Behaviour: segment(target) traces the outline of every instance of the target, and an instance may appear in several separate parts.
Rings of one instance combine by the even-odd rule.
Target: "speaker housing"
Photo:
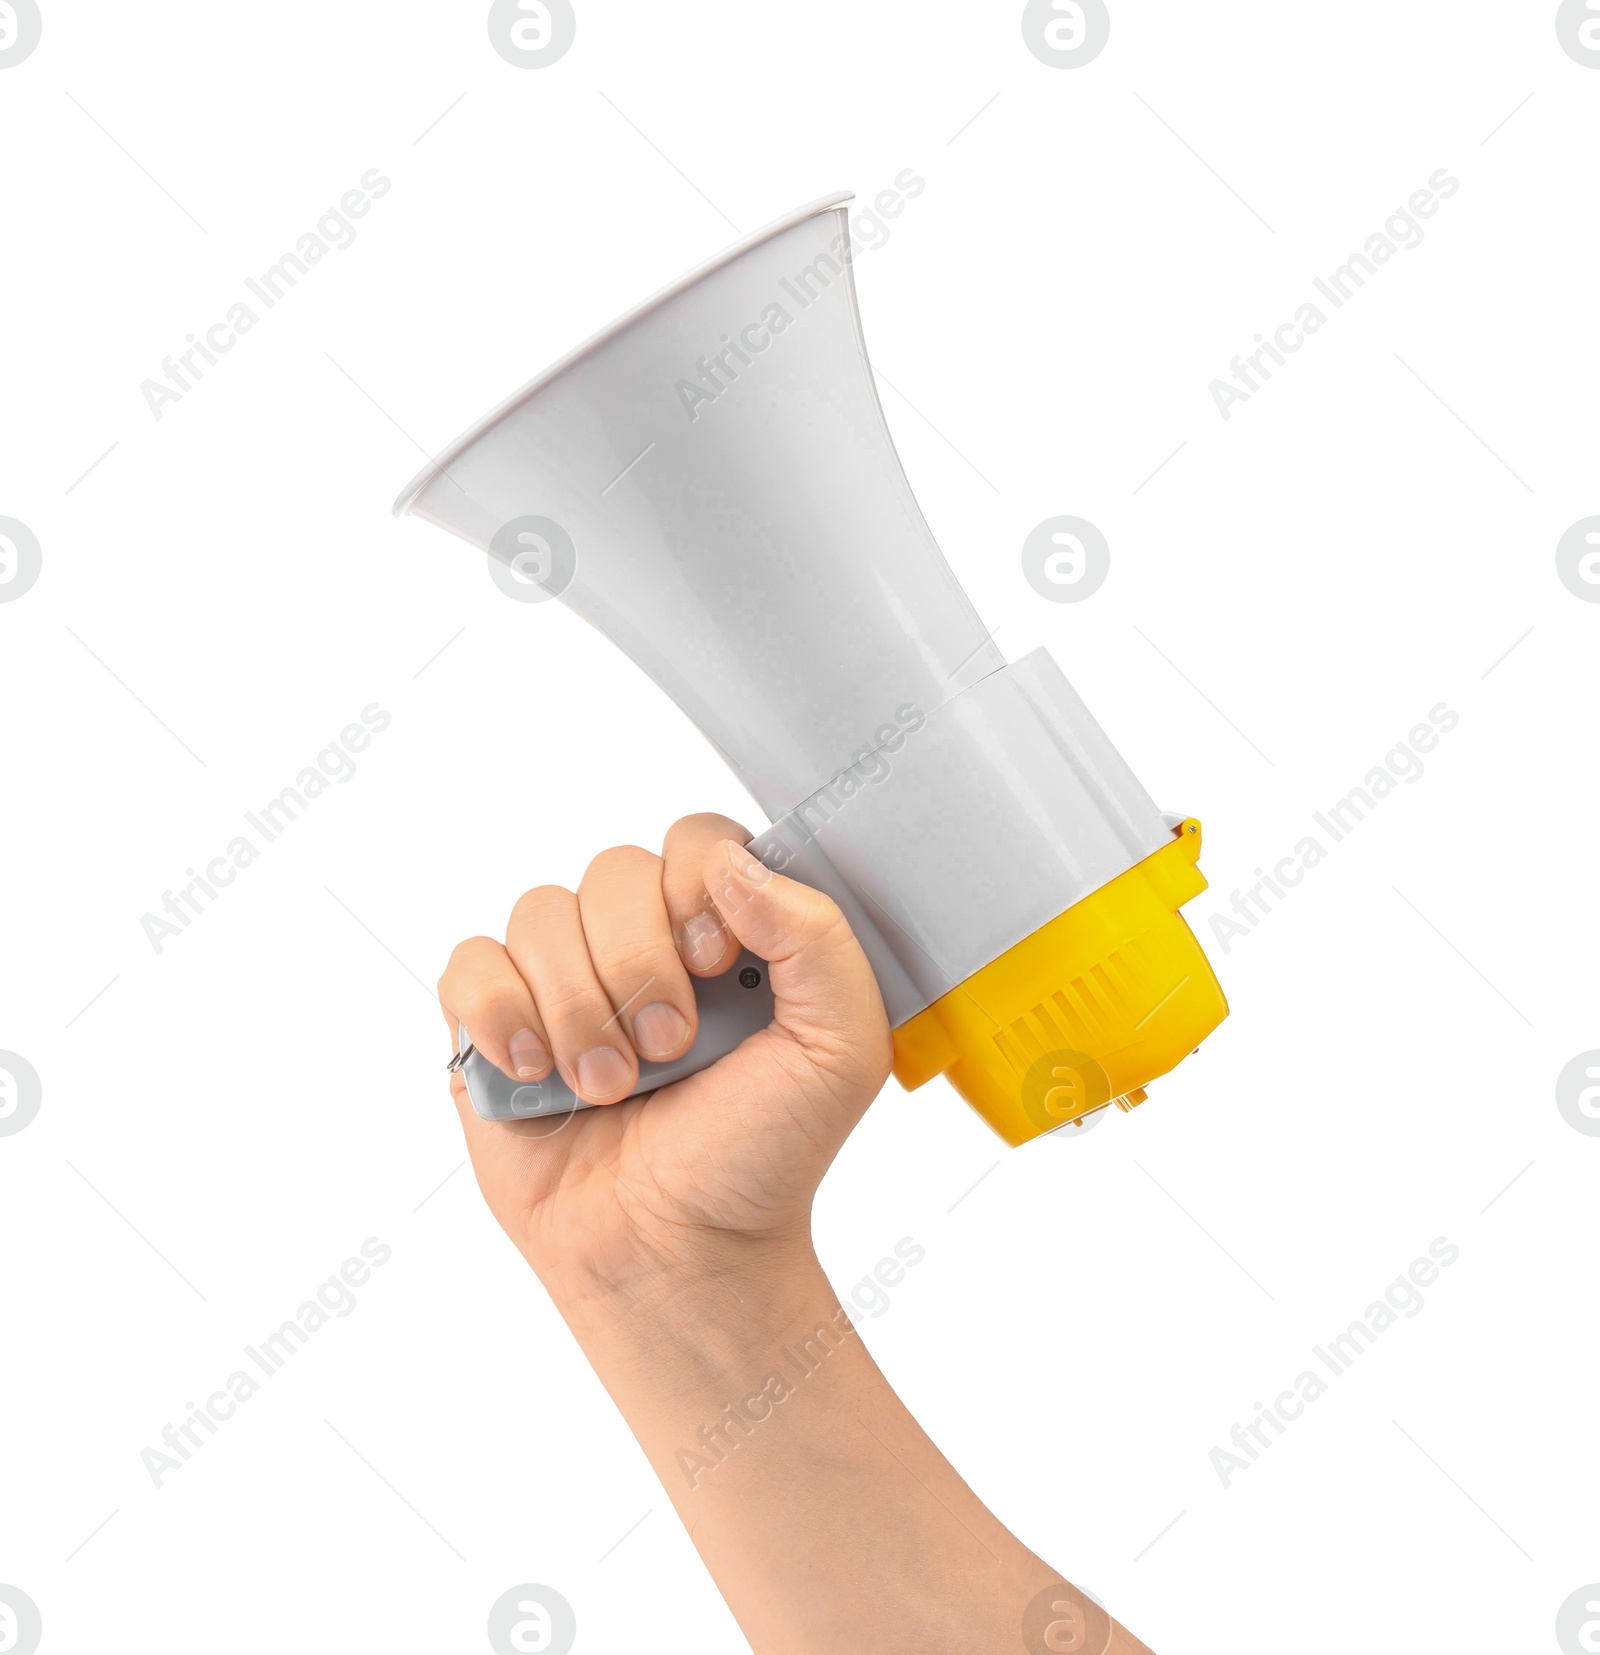
[[[1200,889],[1197,823],[1162,814],[1044,649],[1008,665],[940,553],[910,489],[884,417],[859,320],[844,192],[797,209],[688,273],[554,364],[452,444],[402,492],[394,510],[436,523],[509,566],[602,631],[674,698],[773,822],[749,847],[769,865],[838,900],[870,960],[896,1035],[896,1073],[910,1086],[943,1072],[1008,1142],[1019,1142],[1116,1101],[1136,1100],[1227,1014],[1219,986],[1177,907]]]

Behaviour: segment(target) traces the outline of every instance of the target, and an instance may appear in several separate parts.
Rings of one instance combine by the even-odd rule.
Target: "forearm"
[[[848,1320],[808,1245],[752,1257],[742,1253],[669,1269],[602,1292],[551,1285],[570,1325],[655,1468],[701,1555],[758,1655],[810,1652],[1074,1651],[1076,1655],[1136,1655],[1144,1649],[1078,1596],[1050,1613],[1061,1578],[1014,1537],[979,1501],[901,1404]],[[1032,1638],[1023,1629],[1028,1605],[1043,1594],[1048,1603]]]

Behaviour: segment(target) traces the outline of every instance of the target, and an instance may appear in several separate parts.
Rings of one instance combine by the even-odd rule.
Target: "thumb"
[[[804,1043],[875,1052],[880,1044],[887,1053],[887,1022],[878,986],[865,956],[837,905],[823,893],[776,873],[732,840],[723,840],[708,852],[704,869],[705,886],[732,934],[743,946],[769,963],[778,1025]]]

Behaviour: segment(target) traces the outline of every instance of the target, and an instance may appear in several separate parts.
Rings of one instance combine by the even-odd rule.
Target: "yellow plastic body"
[[[1209,962],[1178,908],[1207,887],[1199,868],[1200,824],[1191,818],[1178,825],[1173,840],[1030,935],[894,1031],[894,1074],[910,1090],[941,1073],[1007,1143],[1015,1146],[1113,1103],[1127,1110],[1143,1100],[1146,1083],[1168,1072],[1227,1016],[1228,1007]]]

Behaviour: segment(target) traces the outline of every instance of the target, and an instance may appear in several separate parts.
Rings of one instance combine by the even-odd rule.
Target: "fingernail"
[[[523,1028],[512,1035],[508,1043],[510,1056],[515,1076],[520,1079],[528,1080],[537,1078],[546,1072],[551,1062],[547,1048],[533,1031]]]
[[[719,920],[711,914],[700,913],[692,916],[683,926],[683,944],[690,963],[699,970],[709,970],[719,963],[727,950],[729,937]]]
[[[578,1092],[591,1099],[609,1098],[621,1090],[628,1080],[628,1064],[614,1047],[602,1046],[582,1055],[577,1062]]]
[[[688,1033],[688,1025],[677,1009],[669,1004],[657,1002],[641,1008],[633,1017],[634,1045],[641,1055],[652,1058],[663,1058],[677,1051]]]
[[[771,870],[741,846],[730,840],[728,853],[730,864],[737,875],[748,885],[759,887],[771,879]]]

